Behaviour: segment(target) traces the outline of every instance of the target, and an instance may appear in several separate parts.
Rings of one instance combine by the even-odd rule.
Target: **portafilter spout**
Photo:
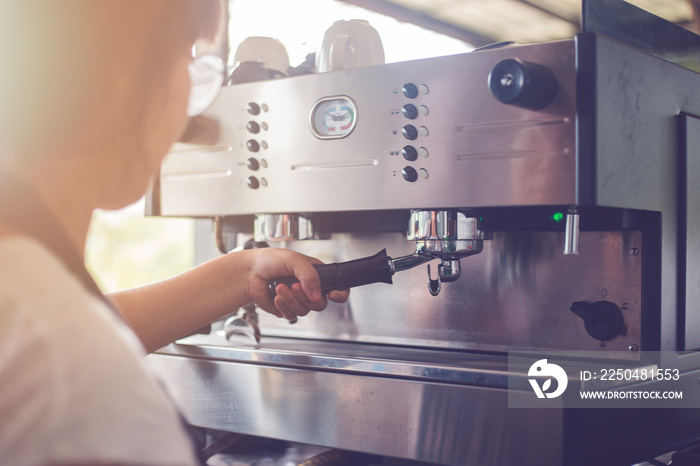
[[[383,250],[372,256],[345,262],[318,265],[314,266],[319,273],[323,295],[333,290],[340,290],[373,283],[383,283],[392,284],[392,277],[396,272],[410,269],[435,259],[440,259],[437,279],[433,279],[428,264],[428,281],[430,294],[438,296],[443,282],[453,282],[460,277],[460,259],[481,252],[483,248],[483,240],[488,237],[479,227],[479,218],[462,210],[413,210],[411,214],[406,238],[416,242],[416,251],[412,254],[393,259]],[[271,294],[275,295],[275,290],[280,283],[289,286],[297,282],[296,277],[282,277],[270,281],[268,286]]]
[[[467,211],[452,209],[448,210],[412,210],[406,238],[416,242],[416,251],[414,255],[442,260],[438,267],[438,278],[433,280],[428,264],[428,281],[430,293],[435,297],[440,293],[442,282],[452,282],[457,280],[461,275],[460,259],[479,253],[483,250],[483,240],[490,238],[480,227],[480,219],[475,215]]]

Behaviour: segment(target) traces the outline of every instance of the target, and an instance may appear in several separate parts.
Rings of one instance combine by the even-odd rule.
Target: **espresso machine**
[[[694,304],[700,299],[700,225],[697,214],[700,203],[700,75],[677,63],[696,49],[637,39],[628,24],[608,24],[621,18],[648,21],[678,44],[698,45],[698,37],[619,1],[605,0],[584,4],[584,32],[571,39],[530,45],[500,44],[464,54],[226,86],[205,116],[219,125],[212,137],[175,145],[163,164],[148,207],[153,215],[211,218],[223,252],[245,245],[291,248],[331,264],[320,270],[325,291],[353,286],[349,301],[291,322],[248,308],[213,326],[209,333],[189,336],[148,356],[195,426],[432,463],[458,465],[629,465],[700,440],[700,414],[697,409],[646,410],[508,409],[508,353],[520,351],[587,352],[633,364],[647,351],[677,352],[690,377],[697,377],[700,317]],[[238,330],[252,326],[251,338]]]

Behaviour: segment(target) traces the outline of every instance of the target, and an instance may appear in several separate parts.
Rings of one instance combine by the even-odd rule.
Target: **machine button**
[[[409,145],[408,145],[403,148],[401,154],[402,152],[403,157],[408,161],[416,161],[418,157],[418,151],[413,146]]]
[[[252,139],[247,141],[246,145],[248,149],[252,152],[258,152],[260,149],[260,144],[255,140]]]
[[[246,127],[249,132],[253,134],[258,134],[260,131],[260,126],[257,122],[253,121],[249,121]]]
[[[421,84],[419,89],[421,93],[421,94],[425,95],[429,94],[430,90],[428,86],[425,84]]]
[[[601,341],[608,341],[625,332],[624,317],[620,309],[614,303],[607,301],[600,301],[593,303],[582,301],[572,303],[570,310],[579,317],[584,320],[586,330],[589,335],[594,338]]]
[[[260,114],[260,106],[257,104],[252,102],[247,105],[247,112],[252,115],[256,116]]]
[[[423,168],[422,167],[419,171],[419,176],[423,179],[427,179],[429,178],[429,174],[427,170]]]
[[[419,92],[417,86],[411,83],[407,83],[403,85],[402,89],[402,93],[408,98],[413,99],[417,97]]]
[[[257,159],[253,158],[249,158],[246,162],[246,166],[252,171],[256,171],[260,168],[260,164]]]
[[[419,113],[424,116],[430,115],[429,114],[430,112],[428,107],[424,105],[421,105],[419,109]]]
[[[426,158],[429,156],[429,152],[427,148],[423,147],[421,147],[418,152],[421,157]]]
[[[413,167],[407,166],[402,170],[402,175],[405,180],[411,182],[415,182],[418,178],[418,173]]]
[[[403,127],[401,131],[404,137],[409,140],[413,140],[417,139],[418,135],[418,130],[412,125],[407,125]]]
[[[406,118],[412,120],[416,119],[418,116],[418,111],[416,107],[411,104],[407,104],[403,106],[401,111]]]
[[[260,184],[259,180],[255,177],[254,176],[250,176],[249,178],[248,176],[247,183],[248,187],[252,189],[258,189],[260,185]]]
[[[422,125],[419,129],[419,134],[422,136],[426,137],[429,135],[429,131],[427,127],[423,126]]]

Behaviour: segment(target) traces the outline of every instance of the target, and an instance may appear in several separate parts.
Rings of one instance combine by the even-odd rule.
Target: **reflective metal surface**
[[[266,314],[260,314],[261,346],[235,346],[219,333],[184,341],[150,358],[171,383],[196,425],[444,464],[489,465],[620,465],[642,460],[634,452],[660,454],[700,438],[697,410],[654,411],[652,424],[635,410],[508,410],[502,357],[509,351],[594,351],[606,358],[619,351],[636,361],[640,350],[674,350],[699,344],[692,331],[700,322],[691,299],[699,294],[691,275],[699,268],[683,259],[700,241],[692,210],[697,205],[695,175],[682,172],[693,167],[700,126],[689,119],[679,152],[679,113],[700,115],[700,75],[602,36],[582,35],[571,41],[493,49],[469,54],[226,87],[209,114],[221,124],[221,139],[209,146],[177,146],[164,163],[160,178],[161,210],[164,215],[227,216],[243,221],[251,214],[312,214],[327,220],[372,211],[372,223],[339,221],[329,241],[281,241],[274,245],[294,249],[329,263],[369,256],[384,248],[397,260],[393,285],[376,284],[354,289],[347,304],[332,304],[322,313],[312,313],[292,325]],[[411,211],[477,211],[493,235],[480,243],[482,251],[456,264],[442,256],[442,277],[460,277],[434,297],[427,292],[425,270],[407,270],[426,260],[391,215]],[[501,104],[488,92],[487,76],[495,64],[512,57],[550,68],[558,84],[553,102],[539,112]],[[356,103],[357,121],[353,132],[343,139],[320,140],[310,130],[306,116],[320,98],[345,94]],[[588,329],[580,306],[601,301],[618,308],[625,322],[608,341]],[[400,110],[409,100],[430,110],[408,123]],[[411,99],[400,91],[405,83],[417,83],[425,91]],[[438,224],[429,217],[413,231],[439,232]],[[248,120],[269,128],[254,136],[246,130]],[[698,370],[697,357],[687,357],[687,371]],[[254,116],[246,112],[251,101],[264,111]],[[432,271],[430,291],[441,291]]]
[[[301,369],[321,369],[359,375],[387,376],[418,380],[477,385],[505,389],[508,385],[507,362],[504,356],[463,352],[351,343],[326,342],[322,341],[267,337],[259,345],[252,342],[246,344],[239,341],[224,341],[225,335],[215,333],[210,335],[194,335],[181,340],[162,352],[216,360],[236,361]],[[522,377],[526,377],[527,367],[522,367]]]
[[[254,240],[259,242],[266,241],[325,239],[328,237],[319,233],[314,227],[313,221],[309,216],[297,214],[260,214],[256,216],[254,224]]]
[[[565,236],[564,255],[575,255],[579,254],[579,239],[580,235],[579,216],[578,212],[574,208],[570,208],[566,217]]]
[[[333,343],[272,340],[258,348],[212,345],[197,337],[172,345],[149,357],[149,363],[174,388],[173,395],[185,409],[186,417],[196,426],[349,450],[447,465],[486,466],[516,465],[521,466],[617,466],[637,463],[691,442],[697,431],[697,410],[689,409],[572,409],[561,406],[544,409],[508,409],[508,393],[501,384],[507,376],[505,356],[472,354],[434,350],[397,349]],[[458,371],[471,375],[463,379],[440,377]],[[409,366],[425,368],[414,372]],[[401,374],[402,364],[408,369]]]
[[[508,465],[533,466],[562,464],[562,443],[556,439],[544,450],[541,444],[542,438],[559,439],[563,428],[562,412],[554,408],[540,411],[508,409],[507,393],[504,389],[379,377],[360,377],[352,374],[305,370],[269,365],[230,362],[165,355],[150,358],[152,366],[168,380],[179,380],[173,396],[184,406],[187,418],[196,425],[217,429],[396,457],[454,465]]]
[[[429,211],[419,210],[413,210],[408,224],[407,239],[416,242],[416,253],[431,256],[454,260],[481,252],[483,245],[482,240],[487,236],[479,227],[478,217],[456,210]]]
[[[241,338],[246,339],[251,339],[258,344],[261,340],[261,334],[259,326],[259,319],[256,306],[252,303],[241,308],[238,313],[228,318],[223,325],[223,333],[227,340],[237,339]]]
[[[225,87],[206,116],[220,123],[220,139],[208,146],[178,144],[162,165],[160,181],[162,215],[199,216],[365,210],[433,208],[575,203],[576,174],[575,147],[575,89],[574,42],[569,40],[340,71]],[[552,103],[538,112],[502,104],[491,95],[486,81],[491,70],[501,59],[513,56],[549,67],[558,81],[558,90]],[[310,129],[307,116],[319,98],[346,94],[357,104],[357,122],[354,131],[343,139],[319,140]],[[427,107],[429,114],[409,121],[400,110],[408,104]],[[402,94],[402,86],[411,82],[425,91],[412,99]],[[246,129],[249,120],[269,129],[253,135]],[[410,124],[418,134],[415,140],[406,139],[401,131]],[[257,116],[247,112],[249,102],[263,109]],[[417,158],[405,158],[401,151],[412,146]],[[404,179],[403,171],[416,176],[413,182]]]
[[[486,238],[484,232],[479,229],[479,225],[478,218],[465,212],[456,210],[447,210],[441,211],[429,210],[412,210],[409,222],[407,235],[407,239],[411,241],[444,241],[477,240]]]
[[[353,289],[346,305],[331,303],[325,312],[310,314],[293,325],[264,313],[259,316],[263,336],[282,336],[330,340],[373,342],[403,345],[495,351],[526,349],[626,350],[631,345],[641,346],[641,289],[643,249],[640,232],[581,232],[581,255],[568,257],[563,254],[564,236],[562,232],[494,232],[492,240],[485,241],[482,253],[462,259],[460,279],[444,287],[436,299],[427,292],[425,269],[420,267],[395,274],[393,285],[377,284]],[[334,234],[331,240],[316,242],[292,242],[279,244],[320,258],[326,262],[335,262],[366,256],[384,246],[394,258],[410,252],[413,246],[402,234],[376,233],[370,235]],[[574,301],[597,301],[604,299],[623,307],[627,333],[603,344],[586,334],[584,322],[568,309]],[[637,247],[636,256],[630,252]]]

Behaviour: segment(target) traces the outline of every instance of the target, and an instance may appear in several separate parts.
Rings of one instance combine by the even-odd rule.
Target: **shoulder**
[[[31,342],[45,341],[51,325],[46,319],[61,321],[55,310],[59,308],[75,309],[75,306],[66,306],[66,301],[75,299],[75,291],[80,289],[77,284],[70,276],[60,262],[38,243],[26,237],[0,237],[0,354],[21,350],[26,344],[9,344],[14,341]]]
[[[46,275],[44,271],[48,272],[65,271],[60,261],[56,258],[42,245],[38,242],[28,237],[11,235],[7,236],[3,236],[0,230],[0,278],[14,282],[24,279],[24,280],[41,278]]]
[[[16,297],[21,297],[20,302],[37,303],[55,299],[62,296],[66,299],[73,297],[82,295],[81,284],[63,265],[53,254],[40,243],[32,239],[21,236],[0,237],[0,298],[5,300]]]
[[[134,344],[135,338],[128,327],[115,317],[103,301],[93,295],[41,244],[27,238],[2,238],[0,242],[0,380],[13,380],[13,384],[0,384],[0,464],[60,463],[132,463],[150,459],[153,464],[188,464],[188,441],[180,425],[177,413],[143,363],[143,352]]]
[[[83,337],[87,334],[81,328],[98,325],[109,326],[105,319],[100,319],[99,304],[100,300],[89,293],[78,279],[63,265],[61,261],[40,243],[27,237],[14,236],[0,238],[0,342],[3,342],[3,334],[20,325],[25,328],[25,335],[52,343],[68,344],[75,339],[66,337]],[[64,335],[62,341],[56,341],[55,335]]]

